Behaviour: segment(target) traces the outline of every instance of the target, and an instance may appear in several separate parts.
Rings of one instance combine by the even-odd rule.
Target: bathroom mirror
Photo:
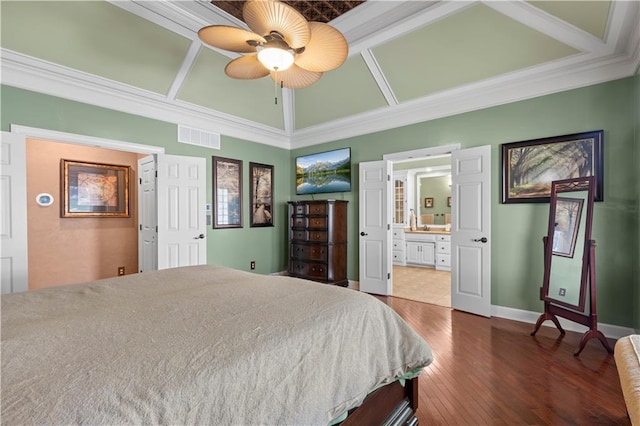
[[[545,320],[552,320],[563,336],[565,332],[557,317],[562,317],[589,327],[581,341],[576,356],[582,351],[587,341],[592,338],[599,339],[607,351],[613,353],[604,335],[597,328],[595,270],[595,242],[591,238],[593,211],[593,204],[595,197],[595,179],[591,177],[578,178],[553,181],[551,187],[549,217],[547,235],[543,238],[544,256],[544,271],[541,298],[544,302],[544,312],[539,318],[531,335],[533,336]]]

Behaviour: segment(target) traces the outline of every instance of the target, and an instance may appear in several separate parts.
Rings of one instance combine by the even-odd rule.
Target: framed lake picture
[[[574,178],[594,176],[596,181],[595,188],[595,201],[603,201],[603,130],[594,131],[511,143],[502,144],[502,203],[530,203],[549,202],[552,181]]]
[[[243,226],[242,221],[242,161],[238,160],[213,156],[213,179],[214,229],[225,228],[240,228]]]
[[[61,190],[62,194],[61,217],[66,218],[108,217],[115,218],[121,218],[130,217],[129,206],[129,185],[130,167],[126,166],[76,161],[61,159]]]
[[[250,227],[264,227],[273,226],[273,179],[274,167],[271,165],[262,164],[250,162],[250,198],[251,206]]]

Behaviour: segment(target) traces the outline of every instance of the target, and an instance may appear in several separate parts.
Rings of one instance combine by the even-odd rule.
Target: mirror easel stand
[[[590,305],[591,309],[589,314],[583,314],[555,305],[544,296],[543,289],[541,287],[541,298],[544,302],[544,311],[537,320],[534,330],[530,334],[534,336],[545,320],[551,320],[555,325],[562,335],[566,334],[557,317],[559,316],[583,325],[589,328],[582,337],[577,350],[573,356],[578,356],[582,351],[589,340],[596,337],[602,344],[609,354],[613,354],[613,350],[603,333],[597,329],[596,295],[595,286],[595,240],[589,240],[588,244],[589,256],[588,264]],[[548,243],[548,237],[543,237],[545,247]]]
[[[538,319],[531,336],[535,335],[545,320],[551,320],[563,336],[565,332],[557,317],[565,318],[590,328],[584,334],[574,355],[578,356],[590,339],[597,338],[608,352],[613,353],[611,346],[602,332],[597,329],[596,295],[595,252],[596,243],[591,238],[595,181],[593,177],[583,177],[552,182],[550,200],[550,212],[548,234],[543,238],[544,256],[544,272],[543,285],[540,290],[540,297],[544,304],[544,311]],[[554,294],[550,294],[550,283],[553,279],[553,289],[556,290],[558,285],[558,277],[566,277],[562,273],[558,274],[558,268],[568,266],[564,262],[572,262],[579,276],[579,297],[577,301],[560,298],[566,295],[561,292],[558,297]],[[562,232],[557,228],[563,220],[563,214],[567,215],[567,206],[577,206],[569,217],[571,244],[559,247],[556,246],[558,237],[562,237]],[[576,249],[576,241],[580,246],[578,235],[584,236],[582,250]],[[583,252],[581,262],[574,258],[574,248],[577,253]],[[552,273],[552,260],[555,256],[556,271]],[[586,216],[582,215],[582,204],[586,204]],[[562,287],[568,287],[571,283],[562,281]],[[585,304],[587,294],[590,302]]]

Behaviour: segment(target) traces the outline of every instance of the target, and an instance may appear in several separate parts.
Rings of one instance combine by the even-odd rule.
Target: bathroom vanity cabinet
[[[406,264],[433,267],[439,270],[450,271],[451,243],[451,237],[450,233],[439,233],[436,231],[414,231],[404,230],[405,246],[405,255],[404,259]],[[394,264],[402,264],[397,261],[396,243],[395,230],[394,232]]]
[[[406,242],[406,263],[409,264],[435,267],[435,245],[436,239],[434,234],[414,232],[406,232],[405,236]]]

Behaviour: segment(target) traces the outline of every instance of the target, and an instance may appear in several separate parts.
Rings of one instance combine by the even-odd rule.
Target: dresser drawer
[[[296,215],[304,215],[308,214],[308,205],[306,204],[297,204],[293,205],[293,213]]]
[[[303,229],[307,227],[307,218],[304,216],[298,216],[294,215],[291,219],[291,226],[294,228],[299,228]]]
[[[309,231],[308,232],[308,241],[319,242],[327,242],[327,237],[328,235],[326,231],[319,231],[311,230]]]
[[[436,244],[436,252],[438,253],[449,254],[450,252],[450,242],[442,242],[438,241]]]
[[[403,241],[393,240],[393,250],[401,250],[403,251],[405,246],[405,242]]]
[[[402,263],[404,262],[404,258],[405,256],[404,251],[395,251],[394,249],[393,254],[393,262],[396,263]]]
[[[320,246],[297,244],[292,244],[290,253],[292,257],[297,259],[312,260],[327,261],[328,257],[327,254],[329,249],[325,246]]]
[[[449,235],[445,235],[439,234],[437,235],[436,236],[436,241],[439,242],[449,242],[451,238],[451,236]]]
[[[327,265],[323,264],[315,263],[297,262],[293,262],[293,270],[292,272],[298,275],[310,277],[311,278],[322,279],[326,280],[328,276],[328,269]]]
[[[308,228],[319,229],[326,229],[327,227],[327,218],[326,216],[324,217],[311,217],[307,218]]]
[[[306,230],[302,229],[303,230],[296,229],[292,229],[291,232],[291,240],[294,241],[308,241],[308,233]]]
[[[308,207],[308,214],[312,215],[321,214],[326,214],[327,212],[327,205],[326,203],[323,203],[319,204],[309,204]]]

